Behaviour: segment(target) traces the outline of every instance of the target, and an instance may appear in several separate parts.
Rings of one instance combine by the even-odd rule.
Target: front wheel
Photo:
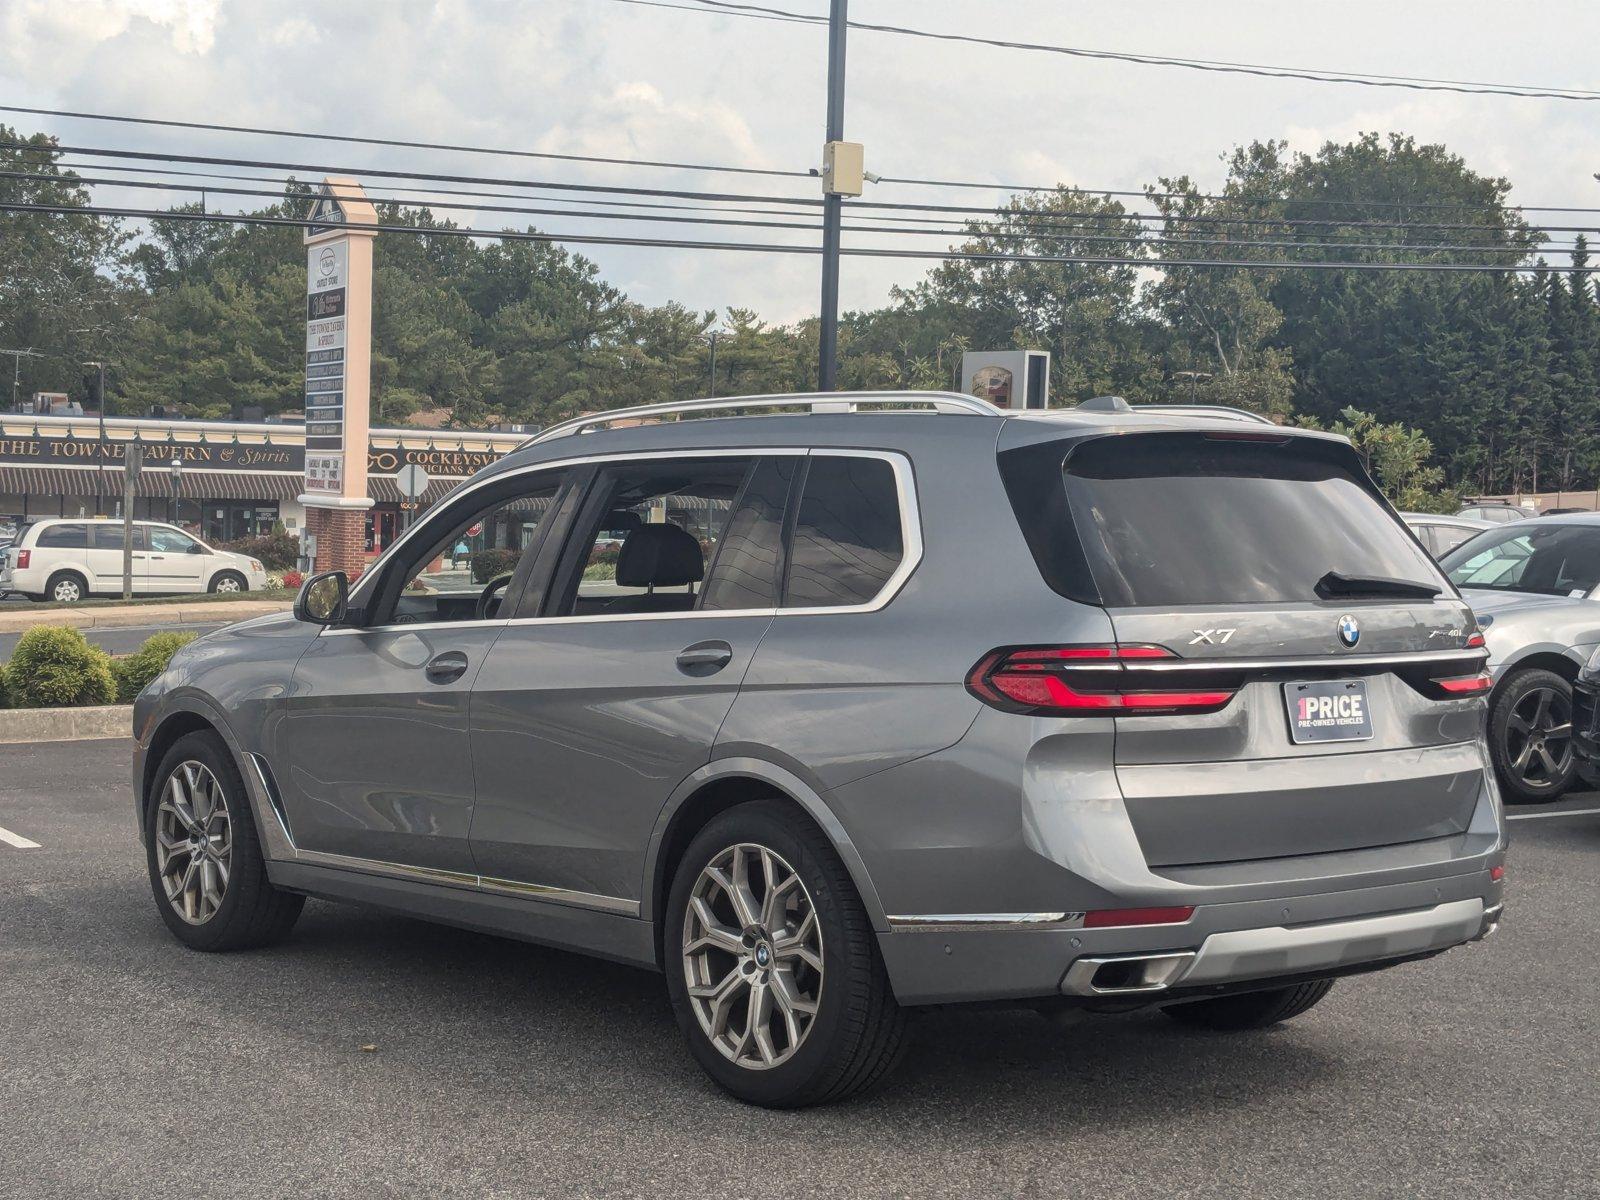
[[[1519,670],[1504,681],[1493,701],[1489,721],[1489,741],[1497,778],[1506,801],[1516,803],[1546,803],[1558,799],[1569,787],[1576,773],[1572,736],[1572,686],[1564,677],[1546,669]]]
[[[166,927],[185,945],[201,951],[226,951],[265,945],[285,937],[299,916],[304,897],[277,889],[269,882],[244,783],[225,744],[212,732],[194,732],[179,739],[164,757],[156,773],[144,820],[148,869],[155,900]]]
[[[669,996],[693,1056],[714,1081],[740,1100],[767,1107],[788,1108],[835,1101],[873,1086],[896,1065],[905,1043],[905,1016],[894,1000],[869,921],[849,875],[830,843],[809,821],[777,801],[758,801],[733,808],[713,819],[691,842],[675,874],[668,902],[663,949]]]
[[[210,583],[209,591],[214,594],[226,593],[230,594],[242,592],[247,590],[247,581],[242,575],[232,571],[224,571],[217,574]]]
[[[1304,1013],[1324,998],[1333,986],[1333,980],[1319,980],[1297,985],[1239,994],[1169,1006],[1162,1011],[1181,1024],[1216,1031],[1240,1031],[1266,1028]]]

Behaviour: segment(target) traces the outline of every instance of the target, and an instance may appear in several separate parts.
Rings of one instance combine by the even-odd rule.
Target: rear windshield
[[[1282,442],[1245,441],[1190,434],[1100,437],[1079,444],[1062,465],[1059,448],[1055,462],[1066,505],[1020,504],[1016,486],[1011,496],[1042,568],[1057,590],[1081,599],[1085,581],[1108,607],[1267,604],[1321,601],[1317,584],[1330,574],[1415,581],[1446,590],[1433,562],[1374,493],[1349,449],[1337,443],[1293,439]],[[1075,560],[1082,578],[1072,580]]]
[[[1534,522],[1485,532],[1447,554],[1441,563],[1456,586],[1563,596],[1586,595],[1600,584],[1600,526],[1560,522],[1543,523]]]

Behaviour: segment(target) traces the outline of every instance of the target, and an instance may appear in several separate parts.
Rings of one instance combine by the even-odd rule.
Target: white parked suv
[[[22,526],[13,544],[0,550],[0,594],[19,591],[31,599],[73,603],[94,594],[122,595],[124,522],[116,519],[49,519]],[[267,579],[263,564],[252,557],[213,548],[173,525],[141,521],[133,522],[132,591],[140,595],[236,592],[264,588]]]

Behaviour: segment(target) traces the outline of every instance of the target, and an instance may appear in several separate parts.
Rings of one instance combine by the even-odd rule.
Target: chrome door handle
[[[700,676],[713,674],[725,667],[731,660],[733,653],[731,645],[718,639],[690,645],[677,654],[676,663],[679,669],[686,674]]]
[[[444,651],[430,659],[424,669],[426,678],[431,682],[442,684],[452,682],[463,676],[469,665],[467,656],[459,651]]]

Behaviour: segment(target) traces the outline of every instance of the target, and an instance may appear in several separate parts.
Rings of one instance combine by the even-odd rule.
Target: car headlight
[[[1591,674],[1600,673],[1600,645],[1597,645],[1589,657],[1584,668],[1584,674]]]
[[[249,567],[256,572],[264,572],[263,563],[251,557],[248,561]]]

